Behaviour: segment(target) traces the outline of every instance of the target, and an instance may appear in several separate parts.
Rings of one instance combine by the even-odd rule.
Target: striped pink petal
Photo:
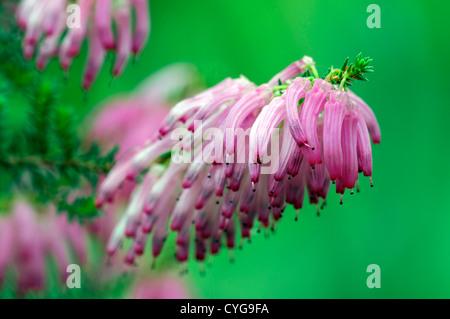
[[[327,96],[332,88],[331,84],[321,79],[316,79],[314,82],[313,88],[307,92],[305,99],[301,108],[300,117],[300,121],[304,128],[308,143],[312,147],[304,149],[304,153],[308,161],[311,166],[322,163],[321,153],[317,131],[317,123],[319,115],[325,105]]]
[[[226,120],[225,125],[227,132],[234,134],[237,128],[240,128],[245,119],[250,115],[264,106],[268,103],[272,95],[272,91],[267,84],[264,84],[247,93],[238,101],[233,106]],[[235,145],[234,138],[229,138],[227,134],[226,143],[226,150],[227,154],[234,154]]]
[[[323,142],[324,162],[330,175],[330,179],[334,181],[342,176],[342,172],[343,158],[341,138],[342,127],[346,110],[346,106],[348,98],[348,94],[343,91],[332,91],[329,96],[329,98],[324,107],[324,119]]]
[[[360,111],[358,112],[357,135],[357,146],[358,164],[359,170],[363,172],[364,176],[372,176],[372,153],[370,136],[365,122],[364,117]]]
[[[354,189],[356,181],[358,177],[358,167],[357,144],[357,135],[358,115],[354,109],[349,109],[345,115],[343,124],[342,129],[342,144],[343,156],[342,175],[342,179],[343,187],[350,189]]]

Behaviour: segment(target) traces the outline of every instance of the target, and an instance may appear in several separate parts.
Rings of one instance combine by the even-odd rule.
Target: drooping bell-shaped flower
[[[347,92],[339,91],[334,91],[330,93],[329,98],[324,107],[324,120],[323,143],[324,160],[331,179],[333,181],[342,177],[343,154],[342,147],[342,128],[346,110],[346,105],[348,102],[348,96]]]
[[[319,142],[319,137],[317,131],[317,126],[319,115],[322,111],[329,93],[332,88],[331,84],[321,79],[316,79],[310,91],[306,93],[305,99],[301,106],[300,121],[303,125],[309,147],[304,150],[306,158],[311,166],[322,163],[321,152],[321,148]]]
[[[358,122],[358,118],[357,111],[353,108],[349,108],[346,115],[344,117],[341,136],[342,142],[343,163],[342,168],[342,182],[344,187],[349,189],[353,189],[357,180],[358,176],[358,158],[357,154]]]
[[[307,143],[307,137],[301,122],[298,109],[299,109],[299,104],[301,100],[305,98],[307,92],[311,87],[311,81],[305,78],[299,77],[292,81],[292,84],[287,88],[286,93],[286,105],[287,123],[293,138],[296,142],[299,147]]]

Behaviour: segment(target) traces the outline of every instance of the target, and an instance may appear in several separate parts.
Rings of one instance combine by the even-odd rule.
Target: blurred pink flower
[[[132,298],[137,299],[187,299],[191,297],[185,285],[182,280],[178,277],[168,276],[163,276],[158,278],[146,279],[139,281],[133,290],[132,294]]]
[[[65,281],[67,274],[67,265],[74,263],[83,265],[86,261],[86,233],[79,224],[68,222],[65,214],[57,215],[54,206],[47,206],[43,212],[39,212],[26,201],[20,200],[15,203],[10,215],[0,217],[0,286],[7,270],[16,270],[18,293],[22,295],[29,291],[40,291],[45,288],[46,268],[46,257],[52,256],[56,262],[61,280]],[[74,251],[76,255],[70,254],[70,250]]]
[[[192,90],[197,90],[198,73],[194,67],[188,64],[179,63],[168,66],[151,75],[133,92],[127,96],[113,97],[102,106],[100,112],[95,115],[91,125],[92,129],[88,139],[99,141],[103,149],[109,149],[116,145],[120,147],[115,159],[123,159],[130,156],[137,147],[145,143],[158,134],[158,129],[170,110],[174,103],[174,97],[181,93],[188,94]],[[115,203],[109,206],[103,211],[104,215],[100,218],[95,219],[90,225],[90,229],[105,242],[108,240],[123,208],[137,184],[129,179],[116,194]]]
[[[115,51],[116,57],[112,71],[114,76],[120,75],[124,68],[130,55],[133,54],[137,55],[146,43],[150,30],[150,21],[148,0],[124,0],[120,1],[106,0],[79,0],[74,3],[67,0],[22,0],[17,11],[17,20],[20,27],[26,31],[23,46],[24,57],[31,60],[37,48],[36,62],[38,69],[43,70],[51,58],[59,56],[60,64],[64,70],[68,70],[74,58],[79,55],[80,49],[86,37],[89,43],[89,52],[82,85],[84,89],[89,89],[97,76],[103,64],[107,50]],[[79,25],[69,25],[69,22],[76,24],[77,12],[79,12]],[[132,25],[132,14],[135,14],[135,24]],[[117,31],[116,38],[113,31],[113,23]],[[73,14],[73,21],[68,13]]]
[[[95,120],[92,130],[91,138],[99,141],[104,148],[110,148],[116,144],[120,146],[117,158],[131,150],[136,146],[144,143],[157,132],[157,128],[169,111],[169,105],[157,102],[149,101],[140,96],[131,96],[114,100],[114,101],[102,109]]]

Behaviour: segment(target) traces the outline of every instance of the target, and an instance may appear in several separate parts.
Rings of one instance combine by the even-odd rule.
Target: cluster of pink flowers
[[[77,21],[70,21],[70,5],[74,5],[70,0],[22,0],[17,11],[17,20],[20,27],[26,32],[23,44],[24,57],[31,59],[36,52],[36,62],[38,69],[44,69],[51,58],[58,56],[62,68],[67,71],[70,67],[74,58],[79,55],[81,47],[85,38],[89,41],[89,52],[82,85],[84,89],[89,89],[97,76],[103,64],[106,52],[110,50],[115,52],[115,60],[112,73],[119,77],[131,54],[138,54],[146,42],[149,34],[150,24],[148,0],[122,0],[118,1],[108,0],[76,0],[77,7],[73,7],[74,20],[78,18],[75,14],[79,13],[79,25],[76,25]],[[132,16],[134,10],[136,24],[132,26]],[[117,31],[114,37],[113,24]],[[69,27],[68,22],[75,23]]]
[[[163,68],[150,76],[129,95],[114,96],[100,105],[100,111],[94,115],[89,140],[99,142],[103,149],[107,150],[118,144],[119,150],[115,157],[117,161],[143,144],[157,132],[160,124],[167,115],[174,103],[170,100],[172,96],[179,92],[197,91],[196,82],[198,75],[197,70],[189,64],[178,63]],[[123,209],[123,204],[129,200],[132,192],[136,186],[136,182],[127,180],[122,186],[117,195],[114,205],[109,205],[101,218],[97,218],[90,223],[90,230],[106,243]]]
[[[78,223],[70,223],[64,215],[57,215],[54,206],[48,206],[44,212],[38,212],[27,201],[17,201],[9,215],[0,217],[0,287],[3,282],[5,274],[10,272],[16,274],[18,294],[23,295],[29,291],[42,291],[45,287],[46,275],[46,259],[51,256],[56,261],[60,274],[61,279],[64,283],[68,275],[67,266],[71,264],[85,264],[87,256],[86,246],[87,234]],[[70,250],[74,251],[76,255],[69,253]]]
[[[123,183],[142,174],[142,183],[134,192],[126,211],[109,241],[108,253],[114,255],[125,236],[134,240],[126,256],[126,262],[131,264],[143,253],[150,234],[153,257],[159,255],[170,230],[177,232],[176,241],[176,259],[182,263],[189,258],[191,226],[195,227],[195,258],[202,262],[208,253],[217,254],[224,238],[227,248],[234,249],[239,223],[241,240],[250,237],[256,218],[264,228],[272,226],[279,220],[288,204],[300,210],[307,192],[310,203],[319,205],[319,200],[325,201],[331,183],[335,181],[337,193],[343,195],[346,189],[352,190],[357,187],[358,173],[372,177],[372,159],[371,142],[380,143],[380,130],[374,113],[366,103],[352,92],[320,78],[296,76],[303,73],[314,65],[312,58],[304,57],[273,77],[268,83],[257,86],[245,78],[226,79],[208,90],[175,105],[160,126],[159,132],[141,149],[124,156],[116,165],[102,183],[96,201],[99,208],[106,202],[112,202]],[[199,130],[206,131],[212,127],[227,137],[218,147],[211,137],[195,135]],[[264,160],[274,148],[279,156],[273,160],[277,161],[276,170],[264,170],[271,165]],[[195,156],[192,162],[184,162],[175,158],[176,149]],[[232,134],[240,130],[249,131],[249,139],[241,140]],[[199,160],[198,154],[206,153],[215,144],[214,155]],[[276,130],[282,130],[279,138],[274,140]]]

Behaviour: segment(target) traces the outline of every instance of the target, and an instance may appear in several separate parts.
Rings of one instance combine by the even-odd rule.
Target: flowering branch
[[[340,69],[335,69],[331,66],[331,71],[329,71],[329,74],[325,77],[325,81],[338,85],[340,90],[344,90],[345,87],[352,86],[352,81],[354,80],[369,81],[363,74],[373,72],[373,66],[368,65],[374,60],[368,57],[362,58],[362,54],[360,52],[356,58],[354,64],[348,65],[349,58],[346,59],[343,65]]]

